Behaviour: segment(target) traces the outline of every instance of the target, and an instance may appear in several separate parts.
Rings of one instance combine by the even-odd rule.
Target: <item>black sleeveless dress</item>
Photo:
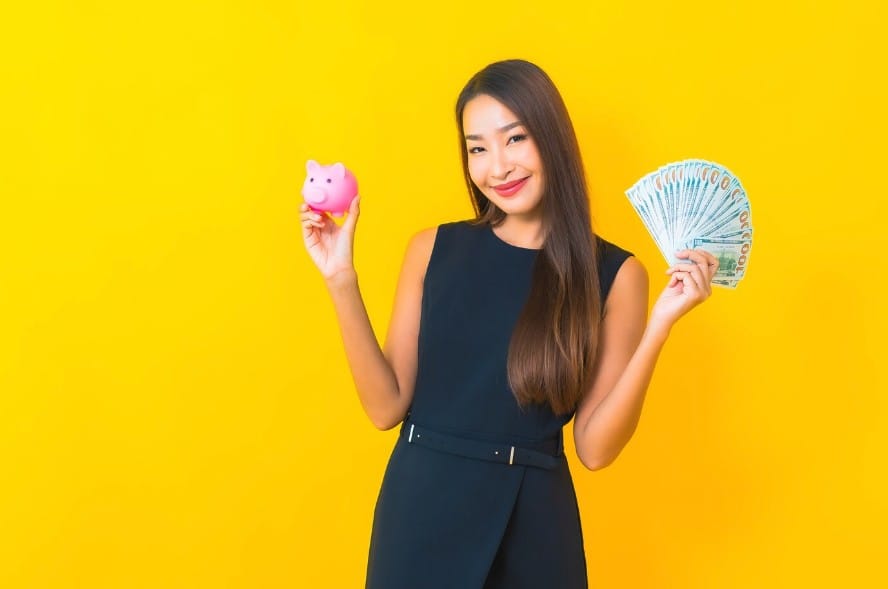
[[[510,335],[530,289],[533,265],[541,250],[518,247],[501,240],[488,225],[474,225],[464,220],[439,225],[424,282],[418,349],[418,370],[413,402],[389,460],[375,508],[365,587],[372,589],[586,588],[587,578],[582,533],[574,487],[561,444],[562,427],[574,416],[556,416],[546,405],[520,409],[507,383],[506,364]],[[631,253],[599,237],[602,302],[606,297],[619,267]]]

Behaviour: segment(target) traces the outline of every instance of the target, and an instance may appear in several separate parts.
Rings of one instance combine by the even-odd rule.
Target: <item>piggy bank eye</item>
[[[331,184],[332,180],[328,178],[327,180],[326,178],[326,182]]]
[[[310,182],[313,182],[314,180],[314,179],[312,176],[310,179]]]

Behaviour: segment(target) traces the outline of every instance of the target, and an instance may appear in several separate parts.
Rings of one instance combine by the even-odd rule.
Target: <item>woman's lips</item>
[[[522,188],[528,179],[530,177],[527,177],[520,180],[495,186],[492,188],[501,196],[512,196]]]

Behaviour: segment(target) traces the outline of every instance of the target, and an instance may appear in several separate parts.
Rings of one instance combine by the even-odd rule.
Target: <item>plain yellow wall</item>
[[[487,62],[517,56],[539,63],[560,87],[572,115],[587,165],[596,231],[637,254],[653,277],[652,301],[666,283],[665,262],[622,192],[639,177],[668,161],[698,156],[725,164],[740,177],[751,199],[755,240],[747,275],[736,291],[721,290],[676,326],[658,365],[637,433],[615,464],[599,472],[584,471],[569,448],[583,519],[591,585],[604,588],[875,587],[885,578],[886,479],[885,274],[885,12],[861,2],[482,2],[457,0],[436,8],[408,2],[390,9],[368,2],[32,2],[3,8],[0,29],[0,586],[85,588],[362,587],[374,501],[397,430],[377,433],[359,407],[326,291],[302,244],[298,215],[305,160],[343,161],[357,173],[363,199],[355,252],[361,287],[377,336],[384,337],[404,247],[414,231],[472,214],[460,173],[453,105],[461,85]]]

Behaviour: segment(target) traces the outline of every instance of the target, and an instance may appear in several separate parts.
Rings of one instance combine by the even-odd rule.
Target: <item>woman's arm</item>
[[[602,322],[595,379],[592,388],[580,403],[575,416],[574,435],[578,457],[587,468],[594,470],[603,468],[613,462],[633,435],[638,423],[644,399],[660,352],[675,322],[686,313],[711,295],[711,280],[718,268],[718,260],[704,250],[685,250],[676,254],[680,258],[686,258],[693,264],[677,264],[666,271],[672,278],[654,305],[649,322],[647,318],[648,277],[644,266],[634,256],[625,260],[617,274],[606,302],[606,312]]]
[[[642,263],[634,257],[629,257],[622,264],[615,278],[606,302],[606,311],[601,323],[598,355],[592,388],[582,399],[577,409],[574,424],[574,437],[577,454],[583,465],[592,470],[604,468],[614,460],[632,436],[638,423],[645,395],[658,356],[669,331],[656,326],[646,326],[648,299],[648,275]]]
[[[399,279],[384,351],[380,347],[373,330],[359,288],[355,270],[341,272],[325,280],[334,305],[347,359],[361,404],[373,424],[381,430],[391,429],[403,420],[412,400],[417,368],[418,338],[423,279],[435,238],[436,227],[416,234],[408,245]]]

